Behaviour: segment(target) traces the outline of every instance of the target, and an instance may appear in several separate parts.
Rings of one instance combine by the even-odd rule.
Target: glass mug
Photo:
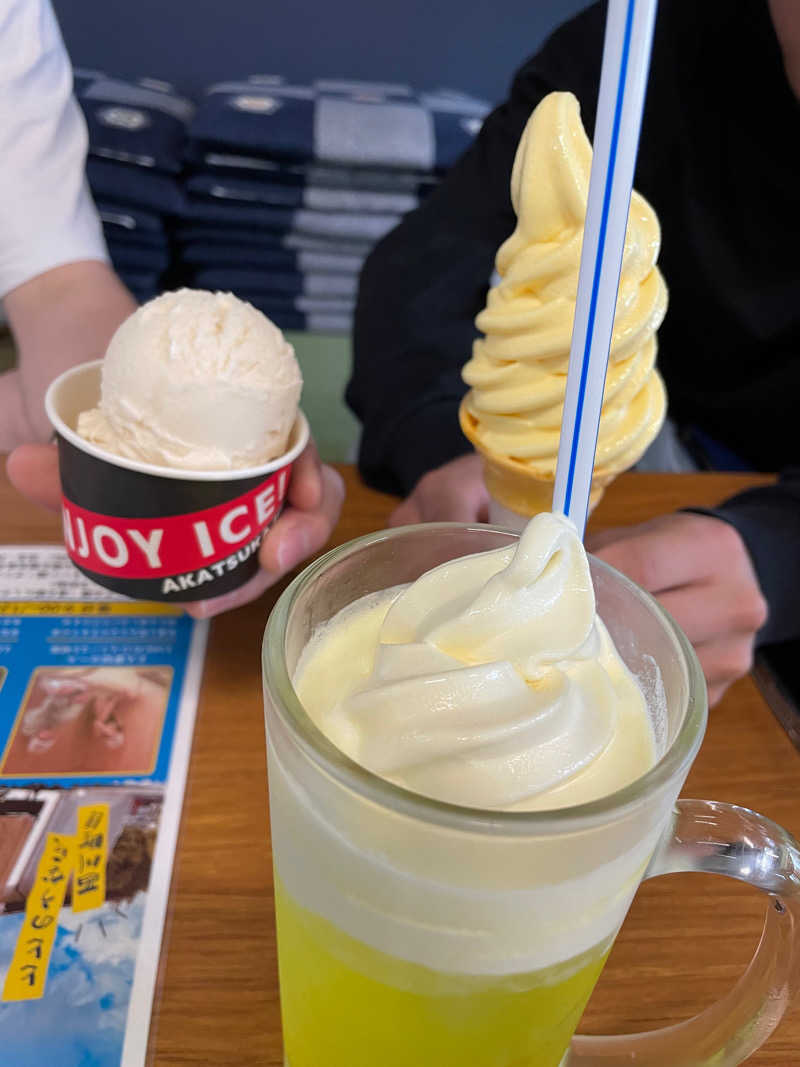
[[[360,596],[411,581],[450,558],[507,545],[516,535],[498,528],[447,523],[408,527],[375,533],[338,547],[309,566],[284,592],[269,618],[263,642],[263,667],[281,1005],[287,1067],[606,1067],[634,1063],[640,1067],[739,1064],[774,1030],[797,984],[800,854],[789,834],[760,815],[727,804],[676,799],[703,738],[707,715],[705,682],[691,644],[656,602],[630,581],[598,560],[590,561],[598,608],[624,661],[641,682],[653,721],[660,759],[647,774],[607,798],[569,808],[536,813],[472,809],[438,802],[388,783],[347,758],[317,729],[298,701],[290,679],[300,654],[315,628]],[[640,881],[675,870],[724,873],[763,889],[769,899],[763,937],[748,971],[727,998],[687,1023],[661,1031],[625,1037],[572,1037]]]

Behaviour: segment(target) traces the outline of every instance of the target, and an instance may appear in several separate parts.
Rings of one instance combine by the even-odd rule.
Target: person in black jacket
[[[783,472],[777,485],[748,491],[703,514],[690,512],[667,515],[640,526],[605,531],[587,542],[590,549],[658,596],[694,642],[714,701],[751,666],[754,645],[800,637],[800,440],[795,409],[800,390],[800,89],[800,4],[795,0],[703,0],[661,0],[634,185],[656,209],[663,227],[660,265],[670,292],[669,309],[659,333],[659,367],[667,385],[670,418],[685,449],[702,465]],[[489,116],[475,142],[432,196],[375,247],[362,272],[354,335],[354,367],[346,398],[363,425],[358,467],[369,485],[406,496],[391,522],[486,519],[487,500],[479,460],[460,430],[456,411],[466,387],[459,375],[477,333],[473,320],[484,304],[496,250],[516,225],[508,186],[517,143],[531,111],[550,90],[571,90],[579,99],[587,132],[594,124],[607,5],[597,3],[560,28],[515,76],[508,99]]]

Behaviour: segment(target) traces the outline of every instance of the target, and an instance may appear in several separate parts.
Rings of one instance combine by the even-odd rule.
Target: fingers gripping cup
[[[68,553],[79,568],[100,584],[129,596],[176,602],[211,598],[240,586],[257,571],[259,542],[284,505],[293,463],[308,442],[308,425],[297,407],[302,381],[294,353],[277,328],[261,312],[230,294],[183,290],[166,293],[138,309],[115,332],[104,360],[79,366],[60,376],[47,391],[46,410],[56,431],[63,496],[64,535]]]
[[[648,770],[609,793],[561,805],[525,810],[513,802],[497,807],[497,794],[472,807],[460,792],[475,769],[498,763],[517,771],[509,800],[531,762],[513,757],[524,724],[496,734],[453,775],[448,774],[447,714],[458,715],[460,703],[445,700],[425,733],[412,701],[378,708],[378,690],[358,691],[333,743],[300,701],[294,679],[314,635],[343,633],[340,613],[406,586],[442,564],[492,550],[514,553],[516,535],[496,528],[435,524],[373,534],[335,550],[311,565],[282,595],[267,624],[262,651],[282,1013],[288,1067],[464,1067],[560,1067],[567,1064],[687,1067],[701,1063],[738,1064],[768,1037],[798,982],[797,930],[800,857],[789,835],[762,817],[721,803],[675,801],[702,740],[707,715],[704,682],[693,649],[653,599],[604,564],[590,561],[598,615],[645,699],[655,749]],[[749,881],[769,895],[765,935],[750,969],[728,999],[681,1027],[631,1038],[573,1039],[574,1030],[641,879],[678,870],[714,871]],[[418,598],[404,596],[393,634],[402,642],[378,668],[387,687],[404,686],[454,643],[436,603],[431,610],[438,636],[436,652],[411,641],[420,620]],[[369,676],[371,655],[358,653],[369,622],[352,647],[353,669]],[[555,724],[544,715],[530,752],[544,751]],[[359,722],[373,724],[355,760],[348,757]],[[455,737],[473,736],[482,709],[471,703],[469,722]],[[442,600],[454,597],[452,574],[439,590]],[[477,668],[503,673],[484,655]],[[431,748],[441,774],[429,776]],[[436,791],[459,797],[457,804],[431,795]],[[550,684],[544,669],[533,694]],[[558,563],[541,571],[548,581]]]

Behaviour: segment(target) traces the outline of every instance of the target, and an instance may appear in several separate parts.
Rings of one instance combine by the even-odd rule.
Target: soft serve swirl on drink
[[[345,754],[382,777],[419,793],[461,805],[508,809],[554,808],[605,796],[643,774],[656,760],[653,734],[642,691],[620,658],[597,611],[588,560],[575,528],[566,518],[542,512],[530,521],[517,545],[456,559],[433,569],[408,586],[362,599],[338,614],[315,635],[301,657],[294,679],[299,698],[319,727]]]

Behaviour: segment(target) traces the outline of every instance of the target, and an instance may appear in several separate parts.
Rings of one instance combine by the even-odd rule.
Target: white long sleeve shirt
[[[72,94],[72,70],[50,0],[0,0],[0,298],[24,282],[50,269],[76,260],[108,260],[100,222],[85,179],[87,136],[84,118]]]

